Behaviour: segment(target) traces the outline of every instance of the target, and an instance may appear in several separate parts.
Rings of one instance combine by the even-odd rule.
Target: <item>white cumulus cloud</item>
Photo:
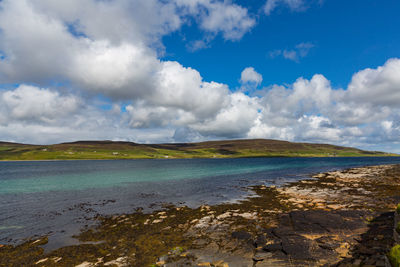
[[[196,25],[204,35],[205,44],[199,44],[198,48],[210,45],[210,41],[219,34],[227,41],[237,41],[253,28],[256,22],[246,8],[229,1],[204,0],[144,1],[117,0],[113,1],[79,0],[62,1],[40,0],[35,1],[23,0],[18,1],[4,0],[0,2],[0,84],[17,84],[16,88],[0,90],[0,140],[34,143],[48,143],[86,139],[107,139],[146,142],[194,141],[229,138],[268,138],[353,145],[368,148],[377,142],[384,147],[398,147],[400,132],[400,59],[392,58],[381,66],[361,70],[353,75],[352,80],[346,88],[333,88],[327,77],[317,74],[309,79],[300,77],[293,84],[275,85],[259,88],[264,77],[252,67],[245,68],[238,78],[242,87],[235,91],[221,81],[206,80],[199,71],[176,61],[161,59],[164,49],[162,41],[164,36],[188,26]],[[306,42],[287,49],[272,51],[271,56],[279,56],[296,61],[305,58],[314,45]],[[282,4],[295,11],[304,9],[304,1],[268,1],[265,6],[267,15]],[[244,93],[241,89],[249,84],[256,85],[258,90]]]
[[[252,67],[247,67],[242,71],[240,81],[242,83],[254,83],[257,85],[259,85],[262,81],[262,76],[260,73],[256,72],[254,68]]]
[[[57,92],[51,91],[47,89],[26,85],[21,85],[16,88],[17,89],[0,92],[0,110],[2,114],[4,124],[7,124],[13,121],[23,121],[26,123],[46,123],[51,124],[55,123],[57,119],[76,113],[80,107],[81,101],[79,98],[72,95],[61,95]]]

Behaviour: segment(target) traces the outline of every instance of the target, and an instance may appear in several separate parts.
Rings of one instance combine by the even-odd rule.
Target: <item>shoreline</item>
[[[389,154],[387,155],[367,155],[345,156],[287,156],[283,155],[269,156],[246,156],[240,157],[242,156],[234,157],[167,157],[169,158],[161,157],[156,157],[150,158],[152,157],[134,158],[106,158],[102,159],[97,158],[89,159],[85,158],[69,159],[40,159],[14,160],[0,159],[0,163],[3,162],[41,162],[64,161],[105,161],[110,160],[108,161],[119,160],[174,160],[197,159],[216,159],[214,160],[223,159],[235,159],[258,158],[375,158],[400,158],[400,155],[394,154]]]
[[[309,178],[289,183],[280,187],[259,185],[249,187],[256,195],[234,203],[225,203],[211,206],[205,205],[194,209],[183,206],[165,205],[163,209],[147,214],[141,212],[96,218],[99,223],[97,227],[84,229],[76,238],[84,243],[76,246],[64,247],[45,254],[40,246],[47,242],[46,237],[14,247],[5,245],[0,246],[0,264],[2,255],[20,253],[27,250],[35,251],[34,255],[25,252],[22,263],[37,263],[37,266],[50,266],[56,263],[60,266],[72,266],[86,263],[80,266],[96,266],[108,263],[118,266],[165,266],[230,266],[283,266],[294,263],[298,265],[320,266],[324,264],[334,264],[346,261],[363,264],[373,257],[357,258],[352,249],[363,243],[362,236],[370,230],[370,223],[392,209],[398,203],[400,188],[399,181],[400,165],[388,165],[368,166],[316,174]],[[389,239],[384,235],[381,246],[388,246]],[[379,264],[382,259],[378,257],[374,262]],[[390,222],[390,214],[383,218]]]

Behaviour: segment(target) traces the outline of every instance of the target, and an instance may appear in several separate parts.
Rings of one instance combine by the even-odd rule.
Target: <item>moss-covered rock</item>
[[[395,245],[391,250],[389,254],[389,259],[393,267],[400,267],[400,245]]]
[[[35,240],[30,240],[22,244],[16,246],[8,245],[4,245],[0,247],[0,265],[1,267],[5,266],[9,267],[16,266],[32,266],[36,262],[40,261],[43,257],[44,253],[44,248],[40,247],[48,242],[48,237],[43,237]]]

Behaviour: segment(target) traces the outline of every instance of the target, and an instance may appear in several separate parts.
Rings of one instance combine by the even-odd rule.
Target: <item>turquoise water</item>
[[[160,208],[163,203],[183,204],[194,207],[203,204],[213,204],[240,199],[248,194],[247,186],[256,184],[277,185],[307,177],[313,173],[359,166],[394,163],[400,163],[400,158],[383,158],[255,158],[233,159],[134,160],[102,161],[51,161],[29,162],[0,162],[0,243],[17,243],[24,238],[47,234],[51,236],[49,246],[53,248],[74,243],[73,239],[69,238],[72,234],[76,234],[83,225],[90,224],[95,216],[127,212],[131,212],[140,207],[148,210]]]
[[[116,186],[123,186],[129,183],[142,182],[155,182],[172,180],[191,179],[197,179],[205,177],[222,175],[241,174],[286,168],[285,164],[276,165],[262,164],[254,164],[254,162],[246,162],[246,164],[238,164],[238,162],[224,161],[221,162],[217,160],[210,162],[185,160],[181,161],[164,160],[156,161],[142,160],[144,161],[135,160],[137,161],[93,161],[53,162],[29,162],[19,163],[15,168],[27,169],[34,168],[36,169],[29,174],[15,170],[4,179],[0,179],[0,194],[13,193],[27,193],[42,192],[58,190],[83,190],[93,188],[100,188]],[[59,165],[69,165],[74,170],[58,170]],[[93,169],[89,171],[85,168],[81,168],[82,163],[92,165]],[[2,167],[7,168],[14,167],[12,163]]]
[[[160,160],[83,161],[52,161],[30,162],[0,162],[0,194],[45,192],[50,191],[61,191],[80,190],[121,186],[138,182],[156,182],[172,180],[197,179],[213,176],[230,175],[236,175],[277,170],[304,169],[319,167],[342,167],[360,164],[375,164],[397,162],[399,158],[324,158],[320,159],[306,158],[247,158],[245,159],[208,159]]]

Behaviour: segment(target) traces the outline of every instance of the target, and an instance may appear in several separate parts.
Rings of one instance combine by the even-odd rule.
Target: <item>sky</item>
[[[0,140],[37,144],[49,144],[79,140],[123,140],[144,143],[193,142],[209,140],[265,138],[302,142],[327,143],[383,151],[400,153],[400,2],[396,0],[231,0],[31,0],[0,0]]]

